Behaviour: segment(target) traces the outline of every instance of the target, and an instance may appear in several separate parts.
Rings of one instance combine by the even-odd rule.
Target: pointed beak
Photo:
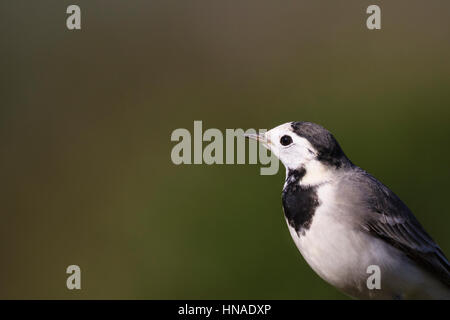
[[[243,135],[247,138],[261,142],[265,147],[268,147],[268,141],[267,136],[263,133],[259,133],[261,134],[245,134]]]

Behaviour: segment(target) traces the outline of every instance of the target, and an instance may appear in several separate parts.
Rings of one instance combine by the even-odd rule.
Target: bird
[[[269,150],[282,162],[286,169],[286,177],[282,192],[282,205],[289,232],[297,248],[310,267],[324,280],[348,296],[355,299],[450,299],[450,265],[442,250],[425,230],[404,202],[386,186],[370,174],[353,163],[345,154],[333,134],[322,126],[311,122],[296,121],[285,123],[265,132],[244,134],[247,138],[256,140]],[[379,286],[369,285],[370,266],[375,266],[379,272]]]

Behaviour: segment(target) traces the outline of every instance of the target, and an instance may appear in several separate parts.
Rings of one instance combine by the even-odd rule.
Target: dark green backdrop
[[[0,1],[0,214],[0,298],[226,298],[285,299],[346,298],[319,278],[304,262],[291,240],[282,215],[280,195],[284,177],[283,167],[276,176],[260,176],[258,165],[175,166],[170,162],[171,132],[178,127],[192,129],[194,120],[203,120],[203,128],[270,128],[287,121],[308,120],[322,124],[333,132],[350,158],[392,188],[407,204],[448,255],[450,251],[449,219],[450,69],[450,1],[443,1],[216,1],[59,1],[15,1]],[[82,31],[67,31],[65,23],[67,5],[77,3],[82,9]],[[82,290],[77,292],[66,290],[66,266],[76,264],[82,268]],[[369,4],[379,4],[382,11],[382,30],[367,31],[365,10]]]

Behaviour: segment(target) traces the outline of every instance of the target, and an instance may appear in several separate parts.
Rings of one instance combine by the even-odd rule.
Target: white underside
[[[450,292],[438,281],[418,267],[398,250],[381,240],[370,235],[359,228],[352,227],[349,223],[345,212],[340,212],[336,203],[332,185],[325,185],[318,188],[318,194],[321,204],[315,212],[311,226],[304,234],[298,235],[294,228],[288,225],[292,237],[297,247],[306,261],[319,276],[323,279],[352,297],[365,299],[370,298],[388,299],[399,298],[406,299],[411,298],[424,299],[443,298],[450,299]],[[371,265],[379,266],[381,273],[381,289],[368,289],[367,280],[370,275],[366,268]]]

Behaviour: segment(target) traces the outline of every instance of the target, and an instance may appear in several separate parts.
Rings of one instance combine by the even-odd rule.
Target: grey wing
[[[450,287],[450,264],[440,248],[427,233],[405,204],[388,188],[369,174],[361,170],[363,178],[358,180],[363,182],[362,190],[365,190],[366,202],[372,214],[364,220],[363,227],[372,234],[377,236],[391,245],[400,250],[407,256],[443,282],[446,286]]]

